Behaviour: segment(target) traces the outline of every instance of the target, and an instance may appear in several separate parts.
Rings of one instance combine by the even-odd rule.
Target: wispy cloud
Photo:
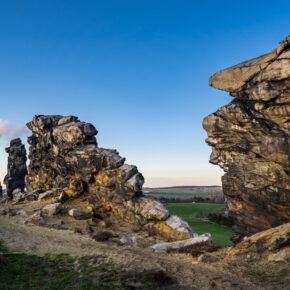
[[[27,127],[25,126],[18,128],[14,128],[8,120],[4,120],[0,119],[0,140],[1,144],[4,140],[4,142],[8,141],[13,138],[22,137],[26,137],[28,134],[29,136],[29,131]]]

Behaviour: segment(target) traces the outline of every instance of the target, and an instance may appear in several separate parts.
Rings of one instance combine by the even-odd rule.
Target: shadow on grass
[[[0,240],[0,289],[78,289],[158,289],[175,285],[174,280],[164,272],[159,270],[145,271],[127,271],[111,262],[98,261],[98,257],[94,256],[75,257],[65,254],[39,256],[27,254],[11,253]]]
[[[53,255],[48,255],[41,257],[35,255],[12,253],[5,248],[2,242],[0,242],[0,289],[70,289],[74,288],[81,289],[96,289],[96,286],[94,285],[89,277],[80,277],[80,274],[74,270],[74,266],[75,258],[65,254]]]

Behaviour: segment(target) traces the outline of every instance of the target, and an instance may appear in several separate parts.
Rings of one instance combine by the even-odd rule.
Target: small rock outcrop
[[[243,241],[236,245],[236,247],[230,248],[228,251],[229,254],[239,255],[242,253],[248,253],[249,255],[257,253],[265,255],[267,260],[275,262],[282,261],[290,261],[290,223],[287,223],[280,226],[269,229],[265,231],[260,232],[250,237],[243,238]]]
[[[62,208],[62,204],[60,203],[53,203],[55,204],[50,204],[46,205],[43,209],[42,207],[41,214],[44,215],[50,216],[58,214],[60,212]]]
[[[196,236],[189,239],[184,240],[180,241],[171,242],[159,243],[151,246],[148,248],[154,249],[155,252],[169,252],[173,250],[175,250],[175,251],[182,248],[194,245],[197,245],[205,243],[212,243],[212,238],[210,234],[208,233],[198,236],[197,234]]]
[[[128,245],[130,246],[137,247],[138,243],[138,241],[136,237],[134,236],[124,236],[120,239],[120,243],[124,245]]]
[[[125,164],[125,159],[115,150],[99,148],[96,139],[97,130],[92,124],[79,121],[76,116],[42,115],[37,115],[26,126],[34,133],[28,139],[29,147],[29,173],[26,178],[26,185],[29,192],[38,193],[42,201],[56,193],[64,195],[63,201],[76,198],[85,194],[89,197],[92,212],[96,211],[101,208],[111,212],[126,222],[140,225],[147,230],[152,231],[170,240],[186,239],[196,235],[185,221],[178,217],[170,217],[168,211],[160,202],[143,196],[142,189],[144,178],[134,165]],[[79,218],[80,212],[75,209],[68,214]],[[42,194],[45,190],[50,192]]]
[[[88,219],[92,217],[92,213],[88,212],[86,212],[76,209],[72,208],[74,209],[69,210],[68,214],[72,217],[75,217],[73,218],[81,220],[84,219]]]
[[[7,195],[8,199],[13,197],[13,192],[23,192],[25,188],[25,177],[27,174],[26,160],[27,160],[25,147],[22,143],[21,139],[17,138],[10,141],[10,147],[6,147],[5,151],[9,154],[8,159],[7,174],[4,179],[4,182],[6,186]]]
[[[267,54],[218,72],[209,78],[209,84],[218,89],[228,91],[235,99],[227,105],[220,108],[214,113],[206,117],[203,121],[203,126],[209,135],[206,141],[212,148],[210,162],[219,165],[226,173],[222,178],[223,188],[230,217],[235,219],[233,242],[239,242],[243,236],[248,236],[267,229],[286,223],[290,221],[290,154],[289,150],[290,116],[290,35],[281,42],[279,47]]]

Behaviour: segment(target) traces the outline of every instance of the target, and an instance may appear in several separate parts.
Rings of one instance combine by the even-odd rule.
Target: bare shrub
[[[91,237],[97,241],[106,241],[110,239],[110,237],[111,239],[113,235],[108,231],[99,231],[97,232]]]
[[[195,244],[187,246],[182,247],[178,249],[171,249],[167,252],[184,253],[188,253],[192,255],[194,257],[196,257],[207,252],[212,252],[216,251],[222,247],[217,245],[216,245],[212,242],[203,242],[201,243]]]
[[[147,272],[145,275],[147,279],[155,284],[160,285],[158,286],[168,284],[173,282],[173,280],[167,273],[162,270],[154,270]]]
[[[81,228],[76,227],[75,229],[74,227],[74,233],[82,234],[82,232]]]

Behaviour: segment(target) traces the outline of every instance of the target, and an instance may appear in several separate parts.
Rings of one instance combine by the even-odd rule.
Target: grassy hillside
[[[230,238],[233,233],[232,229],[228,227],[223,226],[206,221],[202,221],[193,217],[195,213],[203,214],[207,214],[223,208],[224,206],[223,204],[201,203],[171,203],[165,205],[171,214],[180,216],[185,219],[194,230],[199,234],[210,232],[212,236],[215,243],[223,246],[232,244]]]

